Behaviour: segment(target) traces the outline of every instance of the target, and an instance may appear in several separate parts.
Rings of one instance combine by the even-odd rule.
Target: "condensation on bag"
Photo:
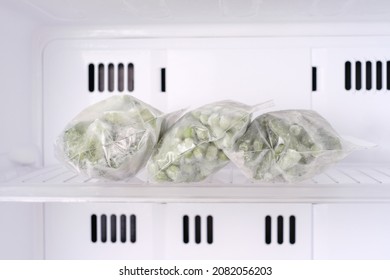
[[[162,123],[161,112],[149,105],[129,95],[114,96],[90,106],[77,115],[67,126],[56,142],[55,149],[57,158],[72,169],[89,177],[119,180],[134,176],[138,171],[144,167],[158,141]]]
[[[326,168],[342,159],[352,151],[352,144],[343,140],[325,119],[314,111],[308,110],[283,110],[264,114],[256,118],[249,126],[246,132],[235,144],[233,150],[227,153],[230,159],[252,180],[264,182],[297,182],[311,178],[322,171]]]

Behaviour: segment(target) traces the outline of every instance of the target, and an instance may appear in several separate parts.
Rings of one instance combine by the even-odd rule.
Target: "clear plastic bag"
[[[185,114],[164,134],[157,147],[148,164],[148,170],[152,181],[163,182],[195,182],[203,180],[229,163],[229,160],[223,151],[226,149],[231,149],[238,138],[243,135],[251,119],[251,114],[254,108],[241,103],[230,101],[222,101],[206,105]]]
[[[163,120],[161,112],[149,105],[129,95],[114,96],[90,106],[77,115],[66,127],[56,141],[55,150],[58,159],[74,170],[90,177],[118,180],[133,176],[144,167],[158,141],[161,127]]]
[[[230,159],[251,179],[263,182],[296,182],[308,179],[321,172],[330,165],[342,159],[352,151],[352,144],[344,141],[324,118],[314,111],[308,110],[283,110],[264,114],[256,118],[249,126],[246,132],[235,144],[233,149],[227,153]]]

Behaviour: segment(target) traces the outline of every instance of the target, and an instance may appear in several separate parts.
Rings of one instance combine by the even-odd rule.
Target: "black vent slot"
[[[119,92],[123,92],[124,90],[124,66],[121,62],[118,66],[118,90]]]
[[[390,90],[390,61],[383,62],[381,61],[354,61],[356,62],[346,61],[345,64],[345,89],[349,91],[352,90],[359,91],[384,90],[382,89]],[[354,83],[352,83],[352,79],[354,76]],[[387,73],[384,77],[384,70]]]
[[[213,242],[213,218],[212,216],[208,216],[207,219],[207,243],[212,244]]]
[[[131,92],[134,90],[134,66],[131,62],[129,65],[128,63],[128,91]]]
[[[89,92],[94,92],[95,88],[95,66],[93,64],[89,64],[88,71],[88,82]]]
[[[184,217],[183,215],[183,241],[185,244],[189,243],[189,218],[186,214]]]
[[[283,244],[283,218],[282,216],[278,216],[277,219],[277,240],[278,244]]]
[[[95,243],[96,241],[97,243],[97,217],[96,215],[92,215],[91,218],[91,241]]]
[[[106,92],[104,91],[113,92],[117,91],[122,93],[126,88],[128,92],[134,91],[134,63],[128,63],[126,67],[123,63],[116,64],[112,63],[105,64],[101,63],[97,64],[90,63],[88,66],[88,91],[92,93],[96,91],[101,92]],[[94,85],[97,81],[97,87]]]
[[[352,83],[351,78],[351,61],[350,63],[349,61],[345,63],[345,89],[347,90],[351,90],[352,87],[351,86]]]
[[[387,61],[386,64],[386,75],[387,73],[386,77],[387,81],[386,85],[387,83],[386,89],[389,90],[390,90],[390,61]]]
[[[201,241],[201,220],[200,216],[196,216],[195,219],[195,243],[199,244]]]
[[[376,63],[376,88],[377,90],[381,90],[382,88],[382,62],[378,61]]]
[[[296,238],[296,220],[295,216],[290,216],[289,220],[290,232],[289,238],[290,244],[295,244]]]
[[[135,243],[136,241],[136,217],[135,215],[131,215],[130,218],[130,239],[131,243]]]
[[[100,231],[100,240],[102,243],[106,243],[108,239],[108,234],[110,235],[109,239],[112,243],[116,243],[119,238],[122,243],[126,243],[128,234],[129,234],[129,240],[132,244],[136,242],[136,216],[132,214],[132,215],[127,216],[123,214],[119,216],[113,214],[109,216],[109,224],[108,221],[108,216],[105,214],[101,214],[99,218],[96,214],[92,214],[90,219],[91,223],[91,241],[94,243],[98,242],[99,237],[98,236]]]
[[[115,76],[114,66],[111,62],[108,66],[108,88],[109,92],[113,92],[114,90],[114,74]]]
[[[111,215],[111,242],[114,243],[116,242],[117,237],[116,234],[117,236],[116,224],[117,226],[116,219],[116,215]]]
[[[104,70],[105,68],[103,64],[99,64],[98,69],[98,88],[99,92],[103,92],[104,90],[104,82],[105,72]]]
[[[362,86],[362,65],[360,61],[357,61],[355,65],[355,86],[356,90],[361,90]]]
[[[284,238],[285,230],[288,230],[285,226],[285,220],[283,216],[279,215],[276,219],[276,239],[277,243],[281,245],[285,242]],[[291,244],[295,244],[296,242],[296,217],[292,215],[293,216],[289,216],[288,221],[289,238],[288,242]],[[265,218],[265,243],[268,245],[272,243],[272,217],[268,215]]]
[[[372,88],[372,63],[369,61],[367,61],[366,64],[366,90],[371,90]]]
[[[107,216],[105,215],[101,215],[101,242],[105,243],[107,240]]]
[[[312,91],[317,91],[317,67],[312,67]]]
[[[166,68],[162,68],[161,71],[161,92],[166,92]]]
[[[198,215],[197,215],[192,219],[193,223],[193,232],[194,234],[193,239],[196,244],[201,244],[204,239],[208,244],[212,244],[214,241],[214,233],[213,229],[214,221],[213,217],[210,215],[206,217],[206,234],[205,238],[202,238],[202,217]],[[182,226],[183,234],[183,243],[186,244],[190,243],[190,224],[192,223],[190,218],[188,215],[184,215],[182,219],[183,227]]]
[[[271,244],[272,238],[271,240],[271,235],[272,229],[271,231],[272,221],[270,216],[266,216],[265,221],[265,243],[267,244]]]
[[[126,229],[127,220],[126,215],[121,215],[120,220],[120,236],[121,236],[120,238],[122,243],[125,243],[127,238]]]

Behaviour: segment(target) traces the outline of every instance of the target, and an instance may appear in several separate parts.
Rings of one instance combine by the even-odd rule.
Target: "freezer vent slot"
[[[187,215],[183,215],[183,243],[187,244],[190,243],[190,239],[192,235],[190,229],[191,227],[193,230],[193,239],[196,244],[198,244],[202,243],[202,240],[205,240],[208,244],[212,244],[214,239],[213,234],[213,217],[209,215],[209,216],[206,217],[206,234],[205,239],[202,238],[202,220],[201,216],[197,215],[192,219]]]
[[[312,67],[312,89],[313,93],[315,91],[317,91],[317,67]]]
[[[347,60],[345,63],[345,88],[347,91],[354,90],[358,91],[385,90],[390,90],[390,61],[356,61],[352,62]]]
[[[121,215],[114,215],[116,214],[109,215],[103,214],[99,216],[94,213],[91,217],[91,241],[94,243],[100,242],[105,243],[108,241],[115,244],[118,240],[123,243],[129,242],[134,243],[136,242],[136,216],[133,214],[128,216],[123,214]]]
[[[166,68],[161,68],[161,92],[166,92]]]
[[[288,217],[287,221],[283,216],[279,215],[276,219],[275,223],[276,223],[276,235],[276,241],[278,244],[282,244],[285,242],[284,238],[285,234],[285,230],[288,230],[288,241],[291,244],[295,244],[296,240],[296,220],[295,216],[292,215]],[[268,216],[265,217],[265,243],[269,245],[273,242],[272,237],[273,237],[272,232],[272,223],[273,225],[272,217],[268,215]],[[287,229],[285,225],[287,222],[288,224],[288,229]]]
[[[92,63],[88,65],[88,89],[90,93],[97,92],[124,92],[125,90],[129,92],[134,92],[134,67],[133,63],[128,63],[127,65],[123,63],[116,64],[112,63],[104,64],[103,63],[95,64]]]

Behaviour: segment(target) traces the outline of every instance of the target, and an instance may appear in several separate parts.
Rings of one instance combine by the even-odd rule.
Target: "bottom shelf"
[[[75,174],[61,166],[55,166],[39,169],[22,176],[0,183],[0,201],[34,201],[38,202],[53,201],[74,201],[161,202],[262,202],[266,201],[277,202],[368,201],[390,201],[390,166],[372,165],[367,166],[359,165],[337,165],[310,180],[295,184],[280,183],[270,184],[254,183],[245,178],[237,168],[230,166],[211,176],[206,182],[185,184],[158,184],[148,183],[146,177],[142,175],[123,181],[116,182],[110,181],[100,181]]]

